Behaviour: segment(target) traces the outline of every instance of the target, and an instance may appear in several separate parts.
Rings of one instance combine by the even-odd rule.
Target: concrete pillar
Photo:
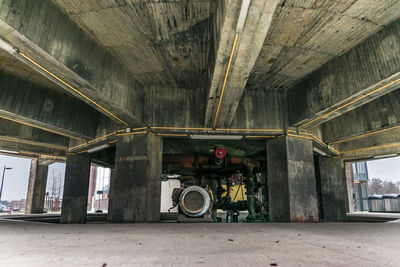
[[[345,178],[347,190],[347,202],[346,210],[348,213],[352,213],[355,212],[355,198],[353,188],[353,174],[352,165],[350,162],[346,162],[344,163],[345,173]]]
[[[346,214],[348,203],[347,189],[347,185],[345,175],[344,163],[341,159],[337,159],[325,157],[319,157],[319,163],[321,182],[321,188],[323,211],[323,216],[324,220],[333,221],[346,221]]]
[[[43,213],[45,196],[46,192],[47,179],[48,169],[48,163],[41,162],[37,159],[32,159],[31,162],[30,173],[27,193],[25,210],[25,214],[34,214]]]
[[[89,185],[88,196],[88,209],[91,210],[95,203],[94,198],[95,200],[94,196],[96,195],[96,185],[97,171],[97,167],[93,166],[91,166],[90,171]],[[94,210],[96,210],[96,207],[94,207]]]
[[[271,221],[280,222],[314,222],[318,221],[318,210],[313,153],[313,146],[311,140],[295,137],[287,136],[283,136],[272,139],[267,142],[267,160],[268,180],[270,211],[270,217]]]
[[[110,210],[112,206],[113,196],[114,191],[113,191],[115,179],[115,165],[114,168],[111,168],[110,177],[110,188],[108,196],[108,206],[107,210],[108,214],[108,219],[110,222]]]
[[[127,135],[118,137],[116,148],[115,169],[115,177],[113,174],[110,190],[110,198],[108,216],[108,220],[113,223],[140,222],[158,222],[160,218],[161,184],[162,160],[162,138],[151,135]]]
[[[63,197],[61,217],[61,223],[86,223],[88,197],[88,193],[90,170],[90,154],[86,153],[82,153],[84,154],[67,155],[66,168]]]

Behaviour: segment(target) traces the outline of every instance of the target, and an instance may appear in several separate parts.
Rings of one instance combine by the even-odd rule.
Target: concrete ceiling
[[[55,0],[51,0],[76,23],[104,47],[118,58],[133,74],[138,81],[145,85],[155,84],[159,86],[170,86],[184,88],[197,88],[206,77],[208,52],[211,41],[210,26],[210,19],[214,6],[213,1],[204,0],[190,1],[137,1]]]
[[[400,0],[251,0],[243,28],[237,32],[237,22],[240,16],[243,1],[231,0],[44,0],[39,1],[19,0],[15,1],[0,1],[0,38],[16,50],[8,54],[0,48],[0,84],[2,95],[0,103],[2,117],[73,139],[69,145],[79,144],[78,140],[99,137],[128,126],[133,128],[145,126],[184,127],[179,129],[198,127],[218,129],[294,129],[298,127],[314,133],[323,141],[329,142],[396,126],[400,120],[394,108],[389,108],[384,95],[395,95],[400,83],[399,43],[400,37]],[[345,131],[351,118],[363,118],[352,133]],[[369,114],[377,114],[373,126],[369,124]],[[349,147],[342,141],[339,147],[350,151],[353,146]],[[381,106],[386,108],[384,112],[375,113],[374,109]],[[29,55],[34,61],[25,60],[21,54]],[[39,63],[47,72],[32,66]],[[376,139],[375,145],[387,142]]]
[[[11,74],[20,78],[26,81],[48,88],[59,91],[64,93],[64,91],[56,84],[51,80],[36,71],[26,64],[22,62],[17,60],[11,55],[4,50],[0,49],[0,72],[2,71]]]
[[[277,9],[269,32],[255,66],[249,78],[247,87],[251,89],[287,89],[297,81],[320,67],[333,58],[341,55],[381,29],[386,25],[400,17],[400,1],[394,0],[378,0],[374,1],[364,0],[307,0],[303,1],[287,0],[281,0],[280,4]]]
[[[51,0],[93,38],[114,55],[131,71],[136,79],[143,84],[169,87],[192,88],[203,87],[206,76],[210,46],[213,41],[212,27],[215,1],[209,0],[183,1],[153,1],[115,0],[111,1],[79,0]],[[299,80],[320,67],[333,58],[341,55],[381,29],[385,25],[400,17],[400,2],[396,0],[378,0],[374,1],[364,0],[307,0],[303,1],[281,0],[275,12],[272,24],[259,56],[249,78],[246,88],[253,89],[287,89]]]

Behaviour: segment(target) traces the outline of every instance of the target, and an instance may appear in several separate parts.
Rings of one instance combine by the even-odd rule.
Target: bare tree
[[[400,192],[400,182],[394,183],[390,181],[383,181],[382,179],[378,178],[372,178],[369,182],[369,193],[372,194],[376,194],[380,195],[387,194],[399,194]]]

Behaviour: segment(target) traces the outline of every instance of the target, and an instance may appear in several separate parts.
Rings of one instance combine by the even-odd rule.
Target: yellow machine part
[[[235,185],[230,187],[230,196],[233,202],[241,201],[243,200],[247,200],[246,193],[246,189],[244,185]],[[227,192],[226,192],[222,194],[222,197],[226,196]],[[226,185],[222,185],[222,188],[227,189]],[[236,199],[235,197],[236,194]],[[240,192],[237,192],[238,191]]]

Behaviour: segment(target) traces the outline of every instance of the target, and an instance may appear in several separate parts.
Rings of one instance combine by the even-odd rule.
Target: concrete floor
[[[400,266],[400,223],[330,223],[308,224],[200,224],[174,224],[170,223],[156,224],[101,224],[71,225],[49,224],[32,222],[0,220],[0,266],[148,266],[152,265],[167,266],[268,266],[272,264],[284,266]]]

